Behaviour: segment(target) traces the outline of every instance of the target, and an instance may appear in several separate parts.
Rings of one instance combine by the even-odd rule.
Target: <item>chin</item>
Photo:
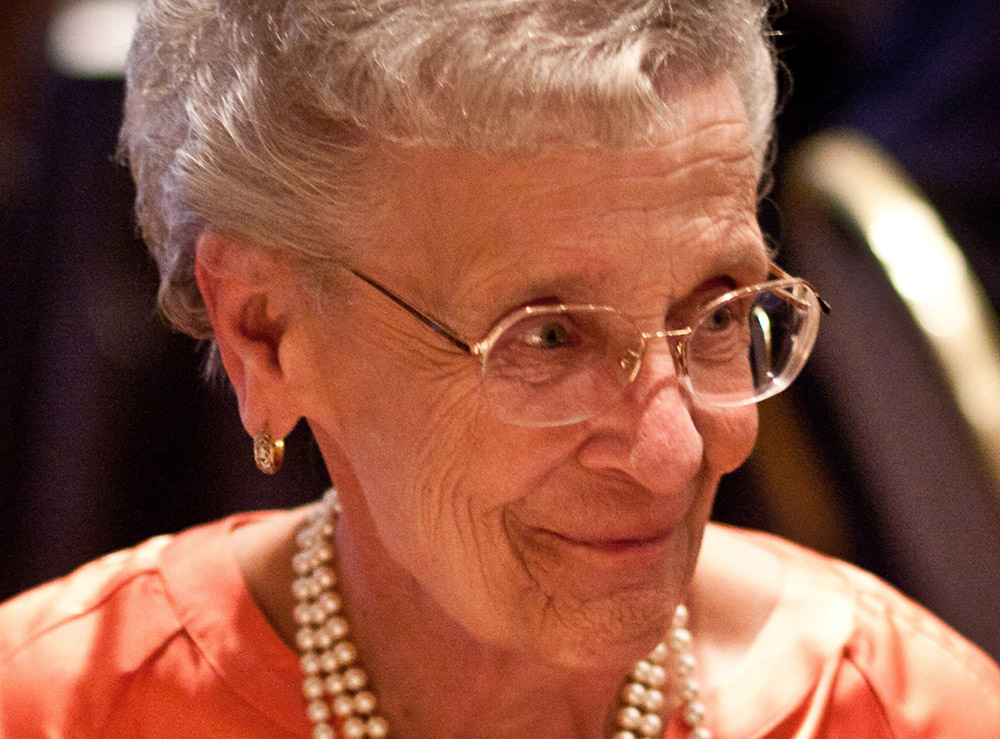
[[[636,661],[649,653],[665,636],[678,598],[661,590],[626,594],[596,603],[574,605],[561,608],[551,602],[533,637],[523,644],[522,648],[533,651],[537,658],[556,667],[577,670],[620,670],[627,673]]]

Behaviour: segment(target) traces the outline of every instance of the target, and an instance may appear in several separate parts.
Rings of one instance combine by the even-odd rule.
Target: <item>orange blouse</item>
[[[284,513],[241,515],[171,537],[157,537],[135,548],[104,557],[59,580],[22,595],[0,607],[0,739],[175,739],[186,736],[250,739],[301,739],[312,736],[301,691],[302,677],[297,656],[274,633],[246,590],[228,538],[233,527],[254,518]],[[936,737],[996,739],[1000,736],[1000,670],[989,658],[926,611],[869,574],[767,535],[732,531],[779,556],[785,567],[782,597],[744,661],[716,689],[705,692],[706,725],[718,739],[857,739]],[[668,739],[683,736],[676,721],[667,730]]]

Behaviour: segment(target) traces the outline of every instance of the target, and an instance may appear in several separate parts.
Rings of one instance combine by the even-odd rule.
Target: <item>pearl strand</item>
[[[368,689],[368,674],[358,663],[358,650],[349,639],[350,627],[342,612],[342,598],[336,589],[337,579],[334,567],[333,534],[339,507],[335,492],[331,489],[324,498],[323,504],[299,534],[296,540],[301,550],[292,558],[292,567],[296,577],[291,587],[296,601],[294,617],[299,627],[295,639],[301,653],[301,664],[304,674],[303,691],[307,701],[307,714],[314,725],[313,739],[336,739],[332,723],[335,717],[340,719],[344,739],[381,739],[388,736],[388,722],[378,714],[376,696]]]
[[[312,739],[337,739],[333,725],[338,718],[343,739],[383,739],[389,735],[389,723],[377,712],[378,702],[370,688],[368,675],[358,662],[358,650],[349,639],[350,627],[342,611],[342,599],[336,588],[337,578],[334,566],[333,534],[340,508],[335,489],[330,488],[320,506],[297,536],[298,551],[291,560],[295,578],[291,587],[295,599],[294,618],[299,627],[296,636],[304,675],[303,690],[307,703],[307,713],[314,726]],[[670,680],[676,697],[673,709],[679,709],[689,739],[711,739],[711,733],[701,725],[705,714],[704,706],[698,701],[699,685],[692,676],[696,662],[690,652],[691,634],[686,627],[688,615],[685,605],[678,605],[666,641],[658,644],[646,658],[638,661],[624,684],[616,717],[617,730],[612,739],[651,739],[662,736],[663,722],[660,714],[665,704],[663,689]]]
[[[616,716],[618,730],[613,739],[643,739],[661,736],[664,727],[661,714],[665,701],[662,689],[672,677],[676,698],[673,709],[680,709],[681,719],[688,731],[687,739],[711,739],[711,733],[701,725],[705,715],[704,705],[698,699],[700,687],[693,675],[695,660],[690,651],[692,636],[687,627],[688,609],[681,603],[676,609],[666,641],[658,643],[647,657],[636,664],[626,681],[621,694],[622,706]]]

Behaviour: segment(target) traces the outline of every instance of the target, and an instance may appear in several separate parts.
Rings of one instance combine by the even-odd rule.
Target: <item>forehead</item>
[[[375,169],[379,203],[375,241],[368,252],[358,256],[364,267],[431,308],[445,312],[481,307],[485,310],[554,294],[567,299],[610,300],[624,290],[681,293],[718,272],[761,270],[766,259],[755,220],[757,174],[745,114],[735,88],[726,78],[692,89],[680,97],[675,124],[654,147],[628,151],[552,149],[536,155],[512,159],[495,159],[457,150],[410,149],[382,151]]]

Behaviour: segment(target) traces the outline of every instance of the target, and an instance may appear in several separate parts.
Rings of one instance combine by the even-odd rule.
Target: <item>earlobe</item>
[[[299,419],[281,359],[281,346],[285,338],[293,288],[289,271],[272,255],[245,245],[235,238],[213,233],[200,235],[196,246],[195,275],[220,351],[225,369],[237,395],[241,419],[248,434],[255,436],[267,427],[272,434],[285,436]]]

